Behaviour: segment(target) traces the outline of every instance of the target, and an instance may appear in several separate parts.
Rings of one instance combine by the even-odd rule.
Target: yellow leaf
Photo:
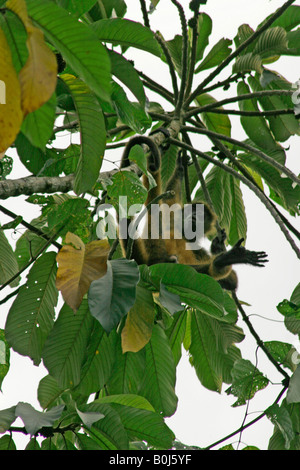
[[[57,256],[58,268],[56,280],[56,288],[61,291],[65,302],[75,311],[78,309],[82,301],[83,297],[87,292],[92,281],[97,279],[106,274],[107,268],[107,257],[110,250],[109,244],[107,240],[96,240],[86,245],[82,241],[79,237],[72,233],[68,232],[66,236],[66,244],[62,247]]]
[[[122,331],[121,337],[122,341],[122,349],[123,353],[130,351],[131,352],[137,352],[143,348],[149,341],[151,337],[155,314],[154,304],[153,300],[152,293],[145,289],[137,286],[136,293],[136,299],[135,303],[128,313],[125,325]]]
[[[19,77],[22,93],[22,108],[25,115],[39,108],[50,99],[54,92],[56,87],[57,75],[57,62],[55,54],[52,52],[45,42],[43,32],[32,24],[27,12],[25,0],[8,0],[6,6],[19,16],[25,27],[28,36],[26,42],[29,54],[26,63],[19,73]]]
[[[10,49],[3,31],[0,27],[0,85],[1,89],[0,104],[0,153],[3,156],[8,147],[13,144],[22,124],[23,116],[21,105],[21,90],[17,74],[13,66]]]

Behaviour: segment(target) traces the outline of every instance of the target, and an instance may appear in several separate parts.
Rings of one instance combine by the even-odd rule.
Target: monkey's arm
[[[262,251],[263,252],[257,252],[248,250],[240,244],[245,240],[241,238],[232,249],[226,252],[221,253],[214,258],[213,264],[216,269],[221,268],[235,264],[250,264],[254,266],[260,267],[264,267],[264,263],[268,262],[266,253]]]

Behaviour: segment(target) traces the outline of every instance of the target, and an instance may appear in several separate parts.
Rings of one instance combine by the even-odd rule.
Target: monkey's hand
[[[248,264],[259,267],[264,267],[266,262],[268,262],[266,253],[262,251],[261,252],[249,251],[240,244],[245,240],[242,238],[234,245],[232,249],[227,252],[221,254],[216,257],[214,261],[214,265],[221,268],[227,266],[234,264]]]

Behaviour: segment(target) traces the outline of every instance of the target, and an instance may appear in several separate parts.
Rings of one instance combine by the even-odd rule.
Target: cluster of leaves
[[[229,245],[246,236],[247,222],[240,182],[247,184],[270,210],[296,252],[288,231],[296,232],[272,201],[294,216],[299,213],[300,186],[298,177],[285,166],[286,152],[281,143],[300,132],[291,83],[265,66],[283,55],[299,55],[300,9],[288,1],[276,17],[267,18],[256,31],[243,24],[233,41],[223,38],[207,51],[212,28],[212,19],[198,8],[207,2],[191,2],[192,17],[187,23],[181,3],[170,0],[180,15],[182,32],[169,41],[151,31],[145,2],[141,0],[144,24],[125,19],[126,7],[124,0],[0,0],[0,78],[6,85],[7,105],[0,105],[0,153],[14,145],[19,159],[32,176],[22,189],[28,203],[41,207],[40,216],[26,224],[22,217],[10,213],[14,221],[1,228],[16,230],[21,223],[27,228],[12,249],[4,232],[0,230],[0,289],[19,286],[22,272],[30,267],[26,281],[9,296],[17,295],[9,311],[4,330],[0,332],[0,385],[9,371],[9,348],[32,359],[34,365],[44,364],[49,373],[39,384],[37,397],[44,412],[37,411],[24,402],[0,412],[0,430],[4,433],[15,430],[12,425],[18,416],[24,421],[24,432],[32,436],[27,449],[40,448],[35,436],[43,436],[42,449],[133,449],[142,447],[142,440],[149,448],[172,449],[175,437],[163,419],[175,413],[177,405],[175,390],[176,370],[184,346],[200,381],[207,389],[220,392],[224,383],[228,385],[227,392],[237,398],[234,407],[243,405],[271,382],[257,368],[242,356],[238,345],[245,335],[237,323],[237,299],[222,289],[215,280],[183,265],[138,266],[133,260],[123,258],[113,239],[98,240],[96,208],[103,191],[117,210],[120,196],[127,196],[129,204],[143,204],[148,196],[137,174],[130,171],[117,171],[99,175],[106,149],[124,146],[127,138],[165,125],[171,132],[171,143],[162,160],[162,176],[164,184],[174,169],[178,147],[191,154],[193,164],[187,168],[185,194],[188,201],[192,192],[202,199],[208,194],[222,226],[227,230]],[[289,384],[284,384],[285,399],[280,406],[277,401],[264,412],[276,426],[269,448],[299,448],[299,374],[292,345],[278,342],[259,343],[287,380],[289,376],[282,365],[293,374]],[[158,58],[169,67],[173,88],[168,90],[138,70],[126,55],[133,47]],[[299,285],[290,299],[278,307],[288,330],[299,336]],[[56,147],[56,136],[62,131],[80,132],[80,145],[72,144],[63,149]],[[17,195],[7,179],[12,163],[6,156],[0,165],[4,197]],[[230,114],[238,114],[247,137],[243,142],[232,139]],[[211,141],[211,148],[204,154],[191,145],[190,133],[205,134]],[[210,92],[219,88],[226,90],[237,81],[236,97],[218,101]],[[147,172],[146,155],[135,147],[130,155],[142,174]],[[146,88],[173,105],[174,112],[166,112],[161,104],[147,100]],[[0,448],[14,448],[14,443],[8,434],[0,438]],[[212,82],[232,60],[227,80]],[[70,177],[72,194],[60,194],[65,179]],[[193,88],[193,81],[212,68],[210,75]],[[223,105],[237,102],[239,110],[224,110]],[[64,302],[57,315],[55,310],[60,300]],[[160,1],[151,1],[153,9]],[[44,190],[34,188],[44,183]],[[175,121],[180,128],[174,132]]]

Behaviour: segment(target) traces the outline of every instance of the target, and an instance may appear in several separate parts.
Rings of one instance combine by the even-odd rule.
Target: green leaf
[[[161,281],[169,292],[179,295],[182,302],[187,304],[194,308],[198,308],[204,313],[220,319],[225,316],[224,303],[224,293],[222,289],[216,281],[207,275],[197,273],[193,268],[183,265],[160,264],[149,267],[152,282],[156,285],[158,291]]]
[[[75,72],[98,97],[106,101],[110,101],[110,63],[107,51],[97,38],[90,27],[74,18],[66,11],[52,2],[46,2],[42,0],[26,0],[29,15],[42,30],[45,35],[61,54],[68,64]]]
[[[182,351],[182,346],[184,339],[186,330],[186,326],[187,316],[186,312],[179,312],[173,316],[173,321],[170,327],[166,330],[166,334],[169,340],[170,345],[173,355],[176,366],[178,364],[181,357]]]
[[[84,361],[82,365],[80,374],[81,380],[75,390],[85,396],[102,389],[107,383],[111,375],[116,356],[116,343],[118,338],[116,333],[113,331],[108,335],[101,326],[95,319],[92,327],[90,337],[88,338]]]
[[[0,451],[9,450],[17,450],[14,442],[11,435],[6,435],[1,438],[0,439]]]
[[[243,405],[255,395],[258,391],[263,389],[269,384],[269,380],[248,360],[241,359],[236,361],[233,367],[232,374],[232,385],[226,392],[238,397],[238,400],[231,406],[235,407],[238,406]]]
[[[156,411],[164,416],[172,416],[176,410],[177,404],[177,398],[175,392],[176,370],[172,352],[165,333],[159,325],[155,325],[153,329],[151,338],[149,342],[145,347],[146,355],[146,365],[144,373],[144,378],[141,389],[139,394],[143,396],[149,401]]]
[[[134,304],[136,292],[136,285],[139,279],[139,271],[135,261],[131,261],[123,259],[107,261],[107,273],[102,277],[97,280],[92,282],[89,289],[88,298],[89,306],[91,314],[97,319],[105,330],[109,332],[114,328]]]
[[[275,139],[280,142],[284,142],[291,136],[297,134],[299,135],[300,131],[299,123],[294,115],[280,115],[275,117],[269,116],[267,118],[271,130],[274,135]],[[261,105],[263,110],[267,111],[270,110],[283,109],[287,109],[285,102],[278,96],[270,96],[268,97],[259,97],[258,100]],[[263,89],[256,78],[250,76],[248,80],[253,92],[262,91]],[[268,86],[265,88],[270,89]]]
[[[131,62],[127,60],[120,54],[114,51],[108,51],[109,55],[111,61],[112,73],[117,78],[128,88],[143,106],[145,105],[146,97],[143,84],[139,76]]]
[[[0,228],[0,284],[2,285],[8,281],[19,272],[18,262],[14,252],[5,235],[3,231]],[[10,283],[10,287],[15,287],[19,282],[19,276]]]
[[[117,113],[120,120],[134,131],[134,132],[142,134],[149,128],[151,127],[152,121],[150,117],[146,113],[143,107],[138,103],[133,103],[129,101],[125,92],[119,84],[113,82],[112,89],[113,87],[111,99],[112,98],[113,105]]]
[[[159,297],[159,301],[161,305],[169,311],[169,313],[173,315],[175,313],[183,310],[185,308],[182,304],[179,296],[168,291],[166,287],[165,287],[163,283],[162,282],[160,286]]]
[[[176,36],[172,39],[166,42],[168,49],[176,70],[179,76],[181,77],[182,73],[182,36],[180,35],[174,35]],[[166,58],[163,55],[162,59],[166,62]]]
[[[206,186],[212,200],[214,208],[220,222],[220,225],[226,229],[228,234],[229,226],[232,214],[231,211],[232,196],[231,193],[231,181],[228,175],[221,169],[219,167],[213,166],[206,176],[205,179]],[[195,200],[200,201],[205,201],[205,197],[202,188],[199,188],[195,196]]]
[[[73,14],[77,17],[79,17],[90,10],[96,2],[96,0],[57,0],[57,4],[62,7],[66,9],[69,12]]]
[[[253,155],[247,154],[240,154],[239,156],[246,166],[252,169],[262,177],[268,185],[271,190],[271,198],[288,210],[297,211],[300,195],[300,187],[294,184],[290,178],[280,175],[279,171],[268,163],[262,161]]]
[[[15,68],[17,73],[19,73],[21,69],[25,64],[28,57],[28,50],[26,46],[27,34],[23,23],[17,15],[10,11],[6,9],[5,18],[2,15],[0,19],[0,24],[5,34],[11,52],[13,64]]]
[[[32,145],[26,136],[21,132],[20,132],[15,142],[19,158],[25,167],[34,175],[41,176],[43,172],[43,174],[49,176],[57,176],[59,173],[59,153],[56,149],[47,147],[42,150]]]
[[[266,415],[275,426],[277,428],[278,428],[284,438],[285,442],[285,449],[289,449],[291,442],[295,437],[293,429],[293,424],[288,410],[284,403],[280,406],[277,404],[272,405],[265,411]]]
[[[142,204],[146,201],[147,195],[147,191],[142,183],[140,179],[135,173],[125,170],[117,172],[113,175],[112,180],[112,185],[108,186],[107,192],[113,205],[117,205],[119,202],[119,197],[121,196],[127,198],[127,207],[128,209],[135,204]]]
[[[116,404],[145,410],[154,412],[155,411],[152,405],[145,398],[138,395],[132,394],[122,394],[118,395],[113,395],[101,397],[96,400],[97,403],[108,404]]]
[[[61,76],[68,87],[72,96],[75,105],[79,123],[81,136],[81,154],[78,163],[75,175],[74,190],[76,194],[81,194],[91,189],[96,182],[101,168],[106,142],[106,132],[104,119],[101,107],[96,97],[82,81],[70,75]]]
[[[150,340],[154,323],[155,311],[152,293],[145,289],[137,285],[136,292],[136,299],[134,305],[129,311],[127,316],[125,325],[122,331],[122,348],[123,352],[137,352],[142,349],[145,345]]]
[[[267,62],[275,60],[282,54],[287,50],[288,44],[287,36],[286,32],[283,28],[279,27],[271,27],[262,33],[259,37],[254,47],[253,54],[257,54],[266,62],[267,58]]]
[[[280,341],[269,341],[264,343],[266,347],[273,357],[278,363],[284,365],[282,366],[287,367],[293,372],[294,372],[299,361],[299,355],[297,351],[293,348],[291,344],[287,343],[284,343]]]
[[[21,132],[25,135],[32,145],[41,149],[44,150],[49,140],[52,135],[54,123],[56,116],[56,95],[54,94],[45,104],[36,110],[28,114],[22,124],[21,128]]]
[[[240,351],[232,344],[242,341],[244,337],[241,329],[235,325],[225,324],[203,314],[197,310],[193,310],[191,314],[191,342],[189,346],[189,353],[192,355],[190,361],[195,369],[196,373],[203,386],[210,390],[221,392],[222,382],[231,383],[231,372],[235,362],[241,356]]]
[[[87,428],[91,428],[92,425],[96,422],[105,417],[105,415],[99,412],[93,412],[89,411],[85,412],[81,412],[77,407],[76,409],[77,413],[80,418],[82,422]]]
[[[295,371],[289,381],[289,385],[286,397],[286,400],[288,404],[293,403],[299,403],[300,401],[300,369],[299,365],[298,365]],[[298,364],[299,364],[299,360],[298,359]]]
[[[0,433],[5,433],[10,427],[17,417],[15,413],[16,406],[14,406],[7,409],[1,410],[0,413]]]
[[[281,314],[285,317],[284,320],[285,325],[288,330],[289,331],[294,334],[300,334],[300,305],[294,304],[294,303],[287,300],[284,300],[278,304],[277,309]]]
[[[201,13],[198,17],[198,39],[196,57],[196,62],[197,62],[202,59],[205,50],[209,42],[209,36],[211,35],[212,29],[212,21],[210,17],[210,16],[205,13]]]
[[[279,26],[283,28],[287,31],[290,31],[300,24],[300,6],[292,5],[291,5],[281,14],[279,18],[278,18],[272,23],[272,27]],[[263,25],[270,17],[269,15],[259,26],[259,27]]]
[[[290,299],[291,301],[292,302],[297,305],[300,305],[300,284],[299,282],[293,291],[293,292]]]
[[[222,38],[214,45],[210,51],[202,61],[198,67],[196,68],[195,73],[206,70],[219,65],[222,61],[226,59],[231,52],[230,46],[232,43],[232,41],[228,39]]]
[[[94,402],[80,407],[85,412],[101,413],[106,417],[98,421],[90,428],[86,428],[87,434],[104,450],[128,450],[128,436],[119,414],[111,405]]]
[[[89,12],[88,14],[94,22],[100,19],[112,18],[115,14],[117,17],[123,17],[127,11],[127,7],[124,0],[101,0],[100,2],[98,1]]]
[[[274,157],[278,162],[285,162],[285,155],[284,151],[274,139],[265,119],[260,116],[255,117],[241,116],[241,123],[246,133],[250,138],[259,148],[264,150],[269,155]],[[239,106],[242,111],[258,111],[257,100],[252,99],[250,100],[245,100],[239,101]],[[244,82],[239,82],[237,87],[239,96],[250,93],[249,87]],[[256,132],[258,128],[261,132]]]
[[[138,48],[160,57],[161,53],[160,49],[155,39],[152,31],[139,23],[130,20],[118,18],[112,19],[102,19],[91,24],[91,28],[96,34],[99,40],[101,41],[110,43],[114,45],[121,45],[127,47],[131,47]]]
[[[231,211],[232,213],[230,221],[230,229],[228,235],[228,243],[231,245],[235,244],[240,238],[244,238],[246,241],[247,235],[247,221],[245,207],[243,200],[243,195],[241,190],[239,181],[236,179],[230,176],[231,202]]]
[[[46,339],[53,326],[55,313],[54,308],[57,302],[58,294],[55,284],[57,266],[54,252],[48,252],[39,257],[32,267],[28,275],[26,284],[21,287],[17,296],[8,314],[5,327],[5,335],[8,342],[13,349],[22,355],[29,356],[33,361],[35,365],[39,364],[41,357],[41,353]]]
[[[49,233],[59,233],[60,236],[64,237],[68,231],[79,235],[80,236],[86,232],[86,222],[90,216],[87,200],[69,195],[58,195],[56,194],[47,198],[47,204],[44,204],[43,215],[47,216],[47,225],[51,232]]]
[[[8,372],[10,365],[10,351],[9,346],[5,338],[4,331],[5,330],[0,329],[0,391],[1,389],[2,383],[4,378]]]
[[[229,136],[231,135],[231,123],[229,117],[225,114],[219,114],[213,113],[205,112],[201,114],[208,129],[214,132]],[[210,95],[205,93],[203,93],[197,97],[196,100],[200,107],[217,102],[217,100]]]
[[[242,25],[238,27],[238,32],[234,39],[234,41],[236,48],[237,48],[250,37],[253,35],[254,31],[249,25],[250,24],[242,24]],[[240,55],[246,55],[251,52],[253,52],[253,49],[255,45],[255,41],[250,44],[242,51]]]
[[[65,405],[60,405],[53,408],[49,411],[45,412],[40,412],[34,409],[31,405],[27,403],[19,402],[16,407],[15,412],[16,416],[21,418],[27,431],[30,435],[34,435],[37,431],[43,427],[52,427],[53,423],[60,417]]]
[[[145,365],[145,351],[144,349],[136,353],[123,353],[121,347],[121,343],[117,343],[116,348],[114,365],[107,386],[109,393],[113,395],[122,394],[138,394],[144,377]]]
[[[72,388],[80,382],[81,374],[81,367],[84,359],[87,346],[93,321],[88,308],[87,301],[84,299],[75,316],[72,309],[65,303],[60,311],[57,319],[49,336],[48,337],[43,350],[43,361],[45,366],[51,375],[56,379],[59,386],[63,389]]]
[[[258,54],[254,54],[252,52],[245,54],[237,57],[237,58],[233,66],[232,71],[234,73],[243,73],[248,72],[253,70],[260,74],[264,73],[263,72],[262,59],[260,55]]]
[[[47,375],[41,379],[38,386],[38,390],[37,394],[39,403],[43,409],[51,408],[58,398],[59,398],[63,391],[58,385],[57,381],[53,376]]]
[[[151,410],[137,406],[132,402],[131,406],[127,406],[114,404],[113,407],[118,413],[131,441],[142,440],[148,443],[148,445],[161,449],[167,449],[171,448],[174,437],[173,433],[164,422],[163,417]]]

